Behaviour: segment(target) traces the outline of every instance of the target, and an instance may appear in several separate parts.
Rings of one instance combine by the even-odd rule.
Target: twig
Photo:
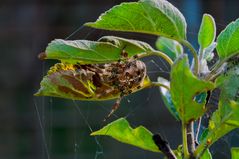
[[[163,152],[165,156],[169,159],[177,159],[176,155],[174,153],[170,147],[169,143],[160,136],[160,134],[155,134],[154,136],[153,134],[153,139],[155,143],[158,147],[161,152],[162,150],[162,154]]]
[[[192,159],[196,159],[195,158],[193,155],[193,154],[195,150],[195,146],[194,131],[194,122],[190,122],[190,123],[186,125],[187,135],[187,140],[188,150],[190,157],[188,158]]]
[[[201,116],[198,120],[198,123],[196,133],[195,140],[198,145],[199,141],[198,140],[200,131],[202,118]]]

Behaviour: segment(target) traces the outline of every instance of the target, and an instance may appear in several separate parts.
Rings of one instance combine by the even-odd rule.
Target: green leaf
[[[165,0],[141,0],[138,2],[133,2],[123,3],[119,5],[115,6],[111,9],[107,11],[98,18],[96,22],[87,23],[84,25],[95,28],[108,30],[119,31],[134,32],[145,33],[164,36],[173,39],[177,39],[179,40],[186,39],[186,23],[185,19],[178,9],[171,4]]]
[[[174,149],[175,156],[176,154],[177,159],[183,159],[183,145],[178,145],[177,149],[175,151]]]
[[[212,156],[208,148],[204,153],[200,159],[212,159]]]
[[[61,62],[74,63],[86,64],[99,63],[106,63],[119,60],[121,57],[122,59],[121,54],[123,50],[127,52],[129,58],[130,57],[142,53],[149,51],[153,51],[153,48],[152,48],[146,43],[140,41],[132,40],[117,37],[113,37],[107,36],[109,37],[102,37],[99,42],[84,40],[72,40],[74,41],[58,39],[54,40],[50,43],[46,49],[45,53],[46,53],[45,58],[48,59],[55,59],[63,61]],[[108,42],[103,42],[103,41],[107,41]]]
[[[199,103],[195,100],[195,97],[201,93],[206,92],[213,89],[214,88],[214,84],[210,82],[201,80],[196,77],[191,71],[189,67],[188,59],[186,55],[181,55],[175,62],[173,66],[172,65],[171,76],[170,91],[173,102],[178,112],[183,123],[187,123],[190,121],[198,119],[199,117],[203,115],[206,109],[205,106],[206,101]]]
[[[202,20],[200,28],[198,35],[198,42],[202,50],[203,49],[204,49],[208,47],[214,42],[216,34],[216,27],[214,19],[211,15],[207,14],[204,14]]]
[[[239,19],[237,19],[237,20],[229,24],[220,34],[217,39],[217,44],[218,42],[217,49],[216,47],[220,59],[222,60],[227,59],[239,53],[239,39],[238,41],[239,33]]]
[[[201,136],[200,134],[199,142],[201,143],[207,136],[209,131],[207,127],[206,129],[203,130]]]
[[[119,37],[113,36],[105,36],[101,38],[97,41],[103,42],[107,42],[112,44],[116,46],[122,50],[126,51],[128,55],[128,57],[131,57],[140,53],[149,52],[154,51],[154,49],[148,44],[144,42],[136,40],[131,39],[127,39]]]
[[[231,149],[231,159],[238,159],[239,153],[239,148],[235,147],[234,147],[232,148]]]
[[[135,146],[141,148],[145,150],[156,152],[160,152],[158,148],[152,139],[153,135],[151,132],[144,127],[142,126],[140,126],[134,129],[130,126],[127,120],[123,118],[121,118],[107,125],[101,129],[92,133],[91,135],[99,135],[110,136],[115,139],[121,142]]]
[[[171,95],[168,89],[167,89],[163,87],[158,88],[160,89],[160,91],[163,101],[165,105],[169,111],[177,121],[180,121],[180,118],[175,106],[174,105],[172,100]],[[158,82],[167,86],[170,87],[170,82],[167,80],[161,77],[158,77]]]
[[[174,40],[163,37],[159,37],[156,42],[156,48],[161,51],[168,55],[172,60],[175,60],[179,55],[183,53],[183,48],[181,44]]]

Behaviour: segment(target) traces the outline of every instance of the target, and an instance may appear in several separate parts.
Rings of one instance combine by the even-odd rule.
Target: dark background
[[[39,87],[39,83],[46,71],[56,61],[50,61],[44,62],[37,59],[38,53],[42,52],[50,41],[56,38],[64,39],[79,28],[69,39],[88,39],[95,40],[104,35],[116,35],[124,37],[137,38],[145,41],[154,46],[156,37],[147,35],[127,33],[119,33],[103,31],[82,27],[80,26],[86,22],[93,21],[103,12],[115,5],[120,3],[120,0],[54,0],[50,1],[32,0],[0,0],[0,71],[0,155],[0,159],[92,159],[96,158],[105,159],[130,159],[134,158],[143,159],[150,159],[161,158],[160,155],[142,150],[129,145],[122,144],[110,138],[104,137],[100,137],[96,138],[89,136],[90,129],[97,130],[105,124],[102,120],[111,108],[113,101],[101,102],[80,102],[68,100],[52,98],[32,97]],[[161,101],[158,89],[149,89],[133,94],[123,100],[121,107],[109,121],[126,116],[133,126],[144,125],[150,130],[155,133],[160,132],[172,144],[173,149],[181,142],[180,123],[174,120],[163,105]],[[203,12],[209,13],[214,16],[217,24],[218,32],[224,28],[229,22],[239,17],[239,0],[170,0],[185,16],[188,23],[188,32],[189,40],[197,46],[197,34]],[[211,149],[215,159],[230,159],[229,151],[231,146],[239,146],[238,131],[234,131],[215,144]],[[145,59],[148,66],[148,72],[153,80],[159,75],[168,76],[169,69],[157,58]]]

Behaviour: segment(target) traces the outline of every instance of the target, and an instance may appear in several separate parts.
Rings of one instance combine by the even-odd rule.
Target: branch
[[[186,125],[187,135],[187,140],[188,150],[190,157],[188,158],[192,159],[196,159],[192,156],[195,154],[193,154],[195,150],[195,146],[194,131],[194,122],[190,122],[190,123]]]
[[[201,127],[202,118],[201,116],[198,120],[198,123],[196,131],[195,141],[198,146],[199,140],[198,142],[199,138],[200,129]]]
[[[183,149],[184,159],[195,159],[194,154],[195,148],[194,133],[193,126],[193,122],[191,122],[187,124],[183,123],[182,124],[182,128],[183,144]]]
[[[176,155],[174,153],[170,147],[169,143],[163,139],[162,138],[160,135],[161,134],[155,134],[154,136],[153,134],[153,139],[155,143],[158,147],[161,152],[162,150],[162,154],[163,152],[165,156],[169,159],[177,159]]]

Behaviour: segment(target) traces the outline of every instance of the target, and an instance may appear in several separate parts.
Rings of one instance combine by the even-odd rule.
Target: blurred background
[[[0,71],[0,150],[0,159],[104,159],[133,159],[150,159],[163,158],[158,154],[145,151],[132,146],[120,143],[108,137],[99,137],[95,138],[90,136],[90,132],[98,129],[107,124],[102,121],[109,112],[114,101],[100,102],[82,102],[62,99],[43,97],[34,97],[33,95],[39,87],[39,83],[49,67],[57,61],[40,61],[36,56],[44,50],[50,41],[57,38],[82,39],[96,40],[103,35],[115,35],[130,38],[140,39],[149,43],[154,46],[157,37],[139,34],[110,32],[81,27],[86,22],[95,21],[99,15],[113,6],[122,2],[124,0],[48,0],[1,0],[0,3]],[[124,99],[119,110],[111,118],[108,122],[116,119],[120,117],[127,117],[128,121],[134,126],[143,125],[154,133],[161,133],[171,144],[174,149],[181,143],[180,123],[171,117],[168,111],[163,105],[158,89],[153,88],[135,93]],[[197,47],[197,33],[200,25],[202,14],[207,13],[212,14],[217,23],[218,33],[230,22],[239,17],[239,0],[168,0],[173,4],[183,13],[186,18],[188,25],[188,33],[189,39]],[[239,146],[239,131],[237,130],[225,137],[214,145],[211,149],[215,159],[230,159],[230,155],[229,151],[231,146]],[[154,57],[145,59],[150,77],[155,80],[158,75],[168,77],[169,67],[163,63],[160,59]]]

